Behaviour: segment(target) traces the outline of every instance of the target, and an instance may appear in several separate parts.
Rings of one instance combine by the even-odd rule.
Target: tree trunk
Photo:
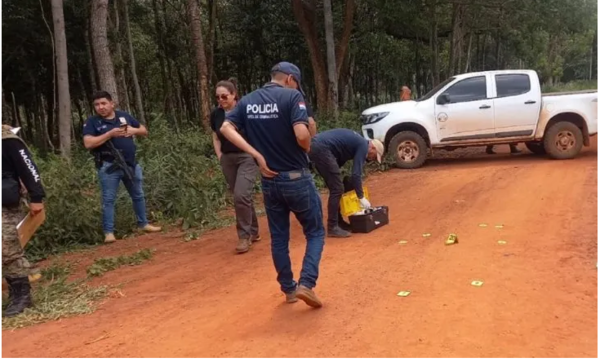
[[[438,57],[439,56],[438,45],[438,30],[437,13],[436,9],[437,5],[437,1],[433,1],[430,6],[432,26],[431,24],[431,31],[430,38],[431,36],[432,64],[432,77],[433,87],[437,86],[440,82],[440,77]]]
[[[152,4],[154,17],[155,29],[158,40],[157,52],[156,52],[159,63],[160,68],[162,85],[164,110],[167,114],[170,110],[169,93],[170,95],[169,84],[167,78],[165,62],[164,56],[165,50],[163,34],[162,25],[159,14],[159,9],[157,4],[157,0],[152,0]]]
[[[87,25],[86,23],[86,28],[84,36],[86,40],[85,42],[87,57],[88,72],[89,72],[91,88],[92,93],[98,90],[98,85],[97,76],[95,70],[95,62],[93,58],[93,55],[91,47],[92,39],[90,35],[90,23],[88,19],[86,19]],[[91,97],[91,94],[87,95]]]
[[[192,38],[196,53],[199,80],[200,86],[199,97],[200,106],[201,110],[202,124],[207,132],[210,130],[209,123],[210,104],[208,97],[208,73],[206,61],[206,56],[201,24],[201,12],[196,0],[188,0],[187,2],[192,31]]]
[[[327,91],[328,85],[326,67],[320,49],[318,42],[318,35],[315,26],[316,22],[316,18],[313,10],[308,8],[304,5],[302,0],[292,0],[292,5],[295,18],[308,46],[314,77],[315,87],[317,95],[317,107],[319,110],[328,111],[330,107],[329,100],[327,96]]]
[[[333,21],[333,17],[331,4],[331,0],[324,0],[323,3],[326,44],[327,64],[329,99],[334,118],[337,122],[338,116],[338,82],[335,52]]]
[[[471,55],[472,48],[473,34],[471,31],[469,34],[468,48],[467,49],[465,64],[465,68],[464,73],[465,73],[469,72]]]
[[[346,58],[347,52],[348,47],[353,26],[353,21],[356,8],[355,0],[346,0],[345,5],[344,24],[341,37],[337,43],[337,46],[335,50],[338,81],[341,74],[341,69],[344,62]]]
[[[122,34],[120,21],[119,6],[120,0],[115,0],[114,2],[115,24],[112,26],[116,41],[115,47],[116,55],[115,67],[117,70],[118,77],[117,82],[118,93],[121,100],[122,109],[126,110],[127,112],[131,112],[131,107],[125,73],[125,60],[123,56],[122,46],[121,44],[122,38],[121,34]]]
[[[92,46],[96,66],[98,75],[100,88],[110,93],[118,108],[119,102],[113,62],[112,62],[107,35],[108,0],[92,0],[91,24]]]
[[[208,75],[209,79],[213,85],[218,82],[214,68],[214,59],[215,37],[215,32],[217,12],[217,0],[208,0],[209,18],[209,28],[207,46],[207,67]]]
[[[128,46],[130,69],[134,86],[135,101],[136,107],[138,114],[139,119],[143,124],[147,124],[146,119],[142,101],[141,90],[138,79],[135,58],[132,42],[131,32],[129,18],[127,0],[123,0],[124,23]]]
[[[63,0],[52,0],[51,4],[52,8],[52,15],[54,26],[54,30],[56,53],[57,74],[58,88],[58,119],[59,141],[60,151],[62,156],[68,159],[70,158],[72,125],[71,114],[71,103],[69,85],[67,49],[63,8]]]

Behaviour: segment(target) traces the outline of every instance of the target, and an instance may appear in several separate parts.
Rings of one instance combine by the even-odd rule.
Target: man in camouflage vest
[[[9,303],[4,315],[8,317],[19,314],[32,305],[29,277],[32,270],[30,263],[26,259],[17,234],[17,224],[23,219],[24,214],[21,210],[21,182],[26,188],[30,198],[29,209],[30,214],[37,214],[44,209],[43,201],[45,194],[38,169],[25,143],[12,129],[9,125],[2,125],[2,132],[2,264],[2,273],[9,286]]]

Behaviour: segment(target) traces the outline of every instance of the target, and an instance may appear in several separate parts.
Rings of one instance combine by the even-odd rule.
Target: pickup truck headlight
[[[389,113],[390,112],[380,112],[382,113],[377,113],[366,115],[361,115],[360,119],[361,121],[364,125],[376,123],[386,117]]]

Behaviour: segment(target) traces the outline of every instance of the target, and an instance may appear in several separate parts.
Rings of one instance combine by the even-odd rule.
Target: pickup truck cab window
[[[519,95],[527,93],[531,90],[531,84],[529,75],[525,74],[499,74],[495,76],[496,87],[497,93],[497,97],[506,97]]]
[[[487,98],[487,91],[486,76],[478,76],[459,81],[442,93],[448,95],[450,103],[459,103],[483,100]]]

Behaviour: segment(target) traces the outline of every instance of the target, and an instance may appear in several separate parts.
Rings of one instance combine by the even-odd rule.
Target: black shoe
[[[521,153],[521,149],[520,151],[516,146],[511,146],[510,149],[511,154],[519,154]]]
[[[33,306],[31,297],[30,290],[31,289],[28,277],[12,278],[7,277],[6,279],[9,286],[9,303],[5,311],[4,316],[9,317],[15,316],[23,312],[27,308]]]
[[[493,146],[488,146],[486,149],[486,153],[491,155],[495,154],[495,151],[493,150]]]
[[[351,232],[351,225],[343,220],[340,220],[338,224],[341,229],[347,231]]]
[[[338,226],[339,227],[329,228],[328,231],[328,235],[329,237],[340,238],[346,238],[351,236],[351,233],[349,232],[344,230]]]

